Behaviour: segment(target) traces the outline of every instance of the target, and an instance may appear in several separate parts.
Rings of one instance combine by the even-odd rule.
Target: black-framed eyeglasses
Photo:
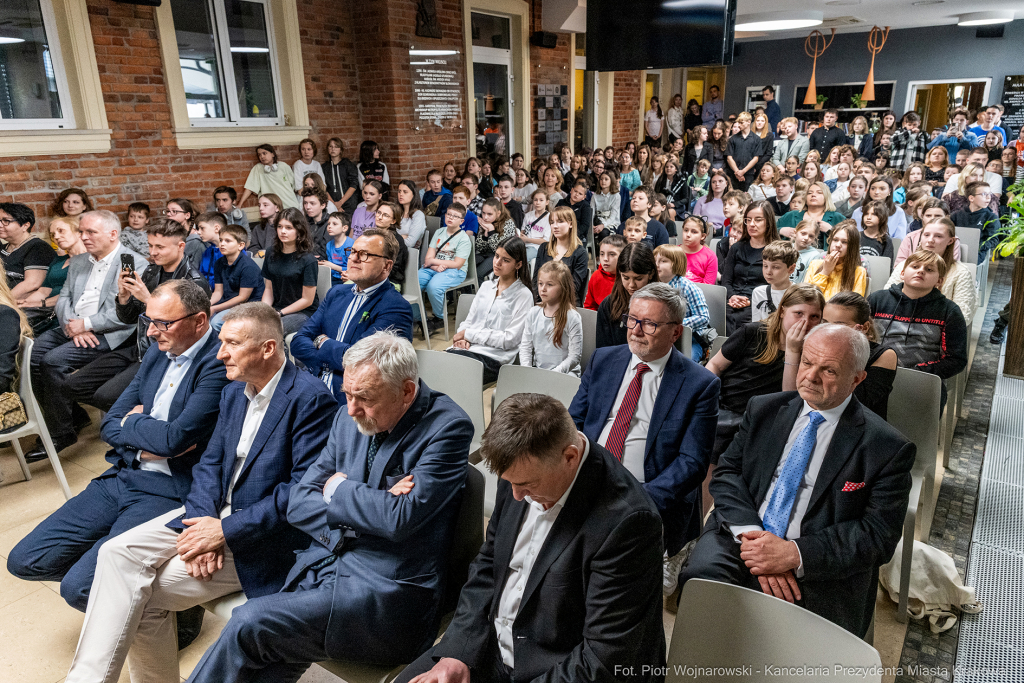
[[[347,259],[359,263],[368,261],[370,257],[374,257],[378,258],[387,259],[385,255],[376,254],[363,250],[354,250],[351,248],[344,249]]]
[[[12,224],[20,224],[15,218],[7,217],[9,218],[0,218],[0,225],[6,227]]]
[[[139,318],[146,326],[153,325],[158,331],[166,331],[176,323],[196,315],[195,313],[170,321],[156,320],[140,313]]]
[[[639,324],[642,330],[645,334],[654,335],[659,326],[673,325],[679,323],[663,322],[658,322],[636,318],[628,314],[624,314],[620,320],[626,328],[632,330]]]

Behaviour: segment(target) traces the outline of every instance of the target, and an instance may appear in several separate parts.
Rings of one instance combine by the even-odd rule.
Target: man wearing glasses
[[[154,290],[146,305],[147,333],[153,340],[137,375],[103,419],[100,438],[112,447],[105,456],[112,466],[30,532],[8,556],[8,571],[25,580],[60,581],[62,597],[73,607],[85,612],[100,547],[109,539],[183,505],[192,485],[192,469],[204,452],[217,420],[221,393],[228,381],[223,362],[217,359],[219,342],[209,326],[210,307],[208,294],[194,282],[186,279],[169,281]]]
[[[313,315],[296,334],[291,343],[292,356],[311,372],[319,376],[331,390],[340,404],[344,405],[346,401],[342,386],[344,374],[343,355],[356,342],[377,332],[392,328],[407,340],[412,341],[412,317],[410,305],[388,280],[399,249],[395,232],[387,230],[369,229],[363,232],[346,252],[348,257],[347,277],[353,283],[333,287]]]
[[[663,589],[667,596],[675,591],[681,563],[680,549],[699,533],[702,511],[699,493],[710,462],[717,421],[720,379],[672,347],[683,333],[685,307],[677,290],[664,283],[653,283],[634,293],[628,313],[623,320],[628,332],[628,345],[598,348],[583,375],[581,385],[569,409],[575,423],[586,436],[612,453],[643,485],[662,517],[666,552]]]

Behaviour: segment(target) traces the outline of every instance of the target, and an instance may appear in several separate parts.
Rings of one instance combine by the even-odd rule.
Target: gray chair
[[[66,500],[71,499],[71,493],[58,456],[48,431],[45,420],[32,388],[31,367],[31,356],[34,342],[32,338],[23,337],[21,343],[19,393],[23,402],[27,419],[26,424],[8,433],[0,435],[0,443],[9,442],[17,457],[25,480],[31,480],[32,476],[19,442],[20,438],[37,434],[42,443],[55,474],[62,492]]]
[[[899,367],[889,396],[886,421],[916,445],[916,457],[912,472],[912,487],[904,522],[902,563],[897,618],[902,622],[906,622],[908,617],[907,611],[916,519],[919,513],[922,517],[921,530],[922,538],[928,539],[931,520],[927,510],[932,498],[937,461],[940,424],[941,379],[936,375]]]
[[[870,255],[865,257],[868,265],[868,273],[869,279],[868,294],[883,289],[890,276],[892,271],[891,264],[891,259],[888,257]]]
[[[721,238],[713,238],[709,246],[710,249],[717,254],[717,246],[718,244],[721,240]]]
[[[583,336],[581,363],[581,372],[586,370],[589,361],[596,349],[596,334],[597,312],[583,307],[576,307],[581,317]]]
[[[556,398],[568,408],[578,389],[581,381],[579,377],[545,369],[508,364],[501,366],[495,390],[492,396],[492,412],[504,400],[513,394],[527,392],[540,393]]]
[[[680,683],[693,680],[693,670],[705,672],[698,680],[719,683],[782,681],[790,683],[808,680],[807,673],[821,667],[829,672],[828,679],[850,683],[881,682],[881,662],[879,653],[870,645],[841,627],[799,606],[760,592],[737,586],[700,579],[690,579],[683,587],[667,658],[666,683]],[[760,664],[769,652],[771,665],[800,671],[791,675],[769,675]],[[745,666],[750,668],[750,674],[739,673]],[[812,674],[809,679],[821,679]]]
[[[423,262],[432,240],[433,236],[437,230],[442,229],[441,220],[439,217],[426,217],[426,228],[421,239],[422,247],[420,251],[419,263],[419,267],[423,267]]]
[[[455,320],[455,331],[457,332],[460,325],[468,316],[475,298],[475,294],[460,294],[457,305]]]
[[[723,286],[700,283],[693,283],[703,292],[708,307],[710,320],[711,324],[721,337],[726,333],[726,315],[727,289]]]
[[[679,245],[680,243],[680,238],[678,237],[671,237],[670,235],[669,240],[669,244],[672,245]]]
[[[332,286],[332,270],[324,265],[318,265],[317,294],[320,302],[322,303]]]
[[[893,244],[893,253],[894,255],[898,254],[902,241],[903,240],[899,238],[891,237]]]
[[[256,256],[258,255],[252,255],[251,253],[251,257],[254,262],[262,269],[262,267],[264,263],[264,257]]]
[[[406,266],[405,281],[403,288],[403,296],[412,307],[418,308],[420,319],[427,348],[431,349],[430,336],[422,291],[419,286],[418,275],[419,249],[409,249],[409,258]]]
[[[988,259],[979,264],[978,261],[981,237],[981,228],[957,227],[955,232],[961,243],[961,263],[966,264],[974,264],[976,268],[975,282],[979,290],[979,305],[984,308],[987,297],[987,285],[989,261]]]
[[[483,386],[483,365],[480,361],[456,354],[420,349],[416,351],[419,364],[419,376],[428,386],[447,395],[469,415],[474,425],[474,435],[470,454],[478,450],[485,426],[482,386]]]
[[[687,358],[691,358],[692,348],[692,329],[689,327],[684,325],[682,334],[675,344],[675,347]]]
[[[447,294],[463,288],[471,287],[475,294],[478,290],[478,282],[476,265],[475,260],[475,240],[471,238],[471,249],[467,264],[466,278],[460,283],[447,289],[445,292],[446,305],[447,303]],[[448,317],[446,310],[443,319],[445,339],[446,341],[450,339]]]

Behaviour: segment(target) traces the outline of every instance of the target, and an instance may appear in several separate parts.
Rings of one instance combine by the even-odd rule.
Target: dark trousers
[[[1004,306],[999,312],[997,318],[1007,325],[1011,322],[1012,318],[1011,309],[1011,303],[1009,299]]]
[[[473,359],[482,362],[484,366],[483,377],[483,383],[488,384],[497,381],[498,376],[501,366],[500,362],[488,356],[463,349],[449,348],[448,352]]]
[[[77,439],[73,426],[73,410],[75,403],[69,386],[71,373],[111,351],[102,335],[97,335],[100,344],[94,348],[76,346],[59,326],[45,333],[35,341],[32,354],[32,377],[34,390],[41,407],[47,426],[56,448],[60,450],[74,443]]]
[[[739,555],[741,546],[734,538],[730,531],[724,527],[718,515],[713,512],[702,532],[679,576],[679,586],[683,586],[687,580],[694,578],[711,580],[761,591],[758,579],[752,575]]]
[[[87,606],[99,547],[109,539],[181,506],[181,501],[173,496],[172,478],[160,473],[126,469],[114,475],[93,479],[83,492],[74,497],[37,526],[11,551],[7,564],[10,573],[24,580],[60,581],[61,595],[73,607],[84,612]]]
[[[101,356],[80,369],[69,377],[68,384],[71,398],[75,401],[96,407],[102,411],[108,412],[118,398],[132,381],[141,365],[139,358],[137,345],[133,343]]]
[[[476,253],[476,261],[478,281],[483,282],[493,271],[493,263],[494,253]]]
[[[741,327],[747,323],[751,322],[752,316],[752,307],[748,306],[738,309],[727,306],[726,311],[727,334],[732,335]]]
[[[733,189],[745,192],[749,187],[751,180],[754,176],[754,169],[752,169],[744,174],[744,180],[739,180],[736,175],[730,172],[730,177]]]

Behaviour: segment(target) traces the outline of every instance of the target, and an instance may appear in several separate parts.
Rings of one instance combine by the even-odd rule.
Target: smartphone
[[[135,264],[133,256],[129,254],[121,254],[120,258],[121,260],[121,270],[131,273],[134,278],[136,274],[135,271]]]

